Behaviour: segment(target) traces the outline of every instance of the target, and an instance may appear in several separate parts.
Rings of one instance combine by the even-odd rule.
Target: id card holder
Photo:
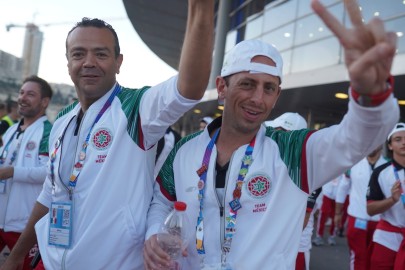
[[[73,208],[72,206],[72,202],[53,202],[51,205],[49,219],[50,217],[50,222],[48,240],[48,244],[51,245],[66,248],[70,248],[71,244],[72,236],[72,217],[73,213],[72,212]]]
[[[356,218],[355,221],[354,227],[358,229],[365,230],[367,229],[367,225],[368,221],[363,219]]]
[[[5,180],[0,180],[0,194],[5,194],[7,191],[7,181]]]

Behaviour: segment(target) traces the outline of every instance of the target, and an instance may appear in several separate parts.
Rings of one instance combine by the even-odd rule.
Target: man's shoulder
[[[57,116],[55,120],[57,120],[70,112],[71,112],[78,103],[78,101],[74,101],[74,102],[70,104],[60,111]]]
[[[384,171],[390,168],[388,167],[393,163],[389,161],[377,167],[373,170],[372,176],[373,178],[377,177],[377,179],[379,175]]]

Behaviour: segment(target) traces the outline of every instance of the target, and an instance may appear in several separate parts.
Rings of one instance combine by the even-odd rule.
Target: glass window
[[[229,31],[226,38],[225,49],[225,53],[226,53],[232,49],[236,44],[237,31],[236,30],[233,30]]]
[[[249,18],[248,18],[245,31],[245,39],[247,40],[256,38],[262,34],[263,18],[263,16],[254,15]]]
[[[269,33],[263,35],[262,40],[266,42],[274,45],[280,51],[291,48],[293,43],[293,36],[294,26],[293,24],[289,24]]]
[[[359,0],[359,5],[361,6],[363,18],[364,18],[365,22],[369,22],[374,16],[378,16],[383,20],[397,15],[405,13],[405,1],[401,0],[394,0],[386,1],[378,0],[380,1],[375,1],[365,0]]]
[[[298,45],[316,40],[325,37],[332,35],[331,31],[325,25],[318,16],[314,14],[314,15],[309,16],[299,20],[297,20],[296,34],[294,42],[296,46]],[[338,5],[334,6],[328,10],[337,18],[343,21],[343,4]]]
[[[314,13],[311,7],[311,0],[300,0],[298,4],[298,18],[299,18],[306,15]],[[319,1],[325,6],[328,6],[334,3],[339,1],[336,0],[323,0]]]
[[[404,54],[405,52],[405,28],[403,27],[405,24],[405,17],[400,17],[400,18],[390,21],[386,22],[386,24],[385,25],[387,30],[396,32],[397,34],[398,39],[397,40],[397,53],[402,54]]]
[[[292,51],[290,50],[288,50],[281,53],[281,56],[283,60],[283,76],[284,74],[288,74],[290,73],[291,65],[291,57]]]
[[[297,0],[291,0],[283,3],[279,5],[273,6],[275,5],[271,3],[266,6],[264,13],[264,24],[263,26],[264,32],[275,29],[282,25],[292,21],[295,19],[297,3]]]
[[[296,48],[294,49],[293,54],[291,70],[292,73],[304,71],[311,70],[333,65],[340,63],[340,45],[338,41],[335,37],[332,37],[327,39]]]

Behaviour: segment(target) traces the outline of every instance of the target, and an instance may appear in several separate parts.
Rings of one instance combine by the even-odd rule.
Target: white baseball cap
[[[399,123],[397,123],[393,129],[389,134],[387,138],[387,141],[389,141],[392,135],[396,133],[401,131],[405,131],[405,123],[401,122]]]
[[[307,123],[305,119],[300,115],[297,113],[287,112],[272,121],[267,121],[265,122],[266,126],[270,126],[274,128],[276,128],[280,127],[288,131],[304,129],[308,128],[307,127]]]
[[[259,40],[244,40],[233,47],[225,57],[225,60],[221,72],[222,77],[245,71],[249,71],[251,73],[264,73],[279,77],[281,84],[282,78],[282,73],[283,61],[281,56],[277,49],[273,46],[267,43],[263,42]],[[275,66],[268,65],[254,62],[251,61],[254,56],[265,56],[273,60],[275,64]]]
[[[214,119],[208,116],[201,118],[200,122],[205,122],[206,124],[210,124],[213,120]]]

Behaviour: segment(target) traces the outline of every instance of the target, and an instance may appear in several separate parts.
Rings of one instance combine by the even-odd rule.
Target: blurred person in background
[[[25,79],[19,91],[18,100],[18,113],[22,117],[18,124],[12,125],[3,136],[4,144],[0,149],[0,251],[6,246],[12,251],[26,225],[37,198],[41,191],[46,175],[46,166],[49,159],[48,150],[48,143],[50,131],[52,126],[46,115],[46,110],[52,97],[52,90],[49,84],[44,80],[36,76],[32,76]],[[29,265],[38,248],[33,243],[31,250],[25,254],[25,257],[23,269],[31,269]]]
[[[347,240],[349,248],[351,269],[358,270],[367,270],[367,267],[369,259],[368,248],[372,240],[373,235],[380,217],[379,215],[370,216],[367,212],[367,203],[366,198],[367,190],[371,175],[374,169],[388,161],[381,155],[383,145],[379,146],[367,156],[345,173],[345,177],[339,183],[335,200],[335,226],[338,227],[342,222],[342,217],[347,196],[349,194],[349,204],[347,210],[348,215],[347,230]]]
[[[388,155],[392,160],[374,169],[369,182],[367,193],[367,212],[371,217],[380,213],[380,218],[373,236],[372,242],[369,249],[370,257],[369,270],[386,269],[402,270],[405,269],[405,175],[405,123],[397,123],[389,134],[387,138]]]

